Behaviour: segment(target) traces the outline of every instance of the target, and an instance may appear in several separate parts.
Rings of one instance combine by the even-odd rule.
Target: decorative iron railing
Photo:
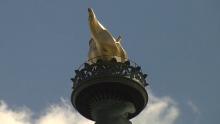
[[[75,71],[76,74],[74,78],[70,79],[73,81],[73,89],[80,85],[82,83],[89,80],[97,78],[106,77],[122,77],[133,80],[138,82],[143,86],[147,86],[148,84],[146,81],[147,74],[142,73],[141,69],[142,68],[135,63],[135,62],[128,60],[124,62],[117,62],[117,61],[114,57],[109,61],[104,61],[100,59],[96,62],[91,64],[91,60],[86,62],[82,65],[76,70]]]

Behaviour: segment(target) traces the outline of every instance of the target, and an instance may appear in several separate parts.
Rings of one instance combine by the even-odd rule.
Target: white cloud
[[[7,105],[4,101],[0,101],[0,123],[3,124],[31,124],[31,120],[30,115],[31,117],[31,112],[26,108],[20,108],[19,110],[15,110],[9,109]]]
[[[149,94],[149,102],[147,106],[137,117],[132,120],[133,124],[174,124],[179,115],[179,110],[176,103],[169,97],[161,97],[163,98],[156,97],[150,93]]]
[[[194,119],[194,124],[198,124],[200,119],[200,114],[201,114],[200,110],[197,106],[192,100],[188,100],[187,105],[188,103],[188,105],[192,110],[194,114],[195,118]]]
[[[93,122],[91,121],[89,121],[73,110],[72,105],[70,103],[63,99],[60,100],[63,101],[59,104],[51,105],[44,113],[40,115],[39,120],[38,118],[35,122],[35,124],[93,124]]]
[[[200,114],[200,110],[199,109],[192,100],[188,100],[187,105],[188,103],[188,105],[192,110],[195,114]]]
[[[13,109],[9,108],[5,102],[4,101],[0,101],[0,123],[3,124],[51,124],[55,123],[60,124],[94,124],[94,122],[90,121],[89,121],[80,115],[73,109],[71,104],[67,101],[62,99],[60,103],[52,105],[45,110],[35,119],[31,116],[32,112],[26,108]],[[177,119],[179,114],[179,110],[177,107],[177,105],[171,98],[167,97],[161,97],[163,98],[156,97],[150,93],[149,97],[150,99],[146,109],[144,109],[142,113],[132,120],[133,124],[145,124],[149,123],[156,124],[174,124],[176,119]]]

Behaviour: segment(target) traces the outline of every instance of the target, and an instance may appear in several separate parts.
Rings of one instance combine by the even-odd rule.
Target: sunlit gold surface
[[[91,34],[91,39],[89,43],[90,48],[89,51],[88,55],[88,59],[93,63],[97,61],[97,59],[108,60],[112,59],[114,57],[119,62],[123,62],[127,60],[128,58],[126,51],[123,48],[120,42],[121,41],[121,37],[119,36],[116,40],[112,35],[98,20],[95,15],[94,11],[90,8],[88,10],[89,18],[89,20],[88,18]]]

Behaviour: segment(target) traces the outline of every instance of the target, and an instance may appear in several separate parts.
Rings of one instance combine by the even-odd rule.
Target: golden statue
[[[90,48],[89,51],[88,56],[89,62],[94,63],[99,59],[104,60],[110,60],[113,58],[114,58],[119,62],[125,62],[128,58],[126,51],[123,48],[121,44],[121,39],[120,35],[116,40],[112,35],[98,20],[94,12],[91,8],[88,9],[89,17],[88,19],[91,33],[91,39],[89,43]]]

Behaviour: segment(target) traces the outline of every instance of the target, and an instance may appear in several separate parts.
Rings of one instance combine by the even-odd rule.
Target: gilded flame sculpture
[[[79,113],[88,119],[95,121],[95,124],[132,124],[129,120],[133,118],[139,114],[143,110],[147,104],[148,100],[148,96],[147,92],[145,88],[148,84],[145,79],[147,78],[147,74],[143,73],[140,66],[133,62],[129,60],[126,52],[123,48],[121,44],[121,39],[120,35],[116,40],[112,35],[98,20],[93,10],[90,8],[88,9],[89,17],[89,25],[91,33],[91,39],[89,45],[88,61],[86,62],[75,71],[75,76],[71,79],[73,83],[73,90],[71,98],[72,105],[76,108]]]
[[[89,62],[94,63],[99,59],[104,60],[110,60],[113,58],[114,58],[119,62],[125,62],[128,58],[126,51],[123,48],[121,44],[121,36],[119,36],[116,40],[112,35],[98,20],[94,12],[90,7],[88,10],[89,18],[88,18],[91,34],[91,39],[89,43],[90,49],[88,55]]]

